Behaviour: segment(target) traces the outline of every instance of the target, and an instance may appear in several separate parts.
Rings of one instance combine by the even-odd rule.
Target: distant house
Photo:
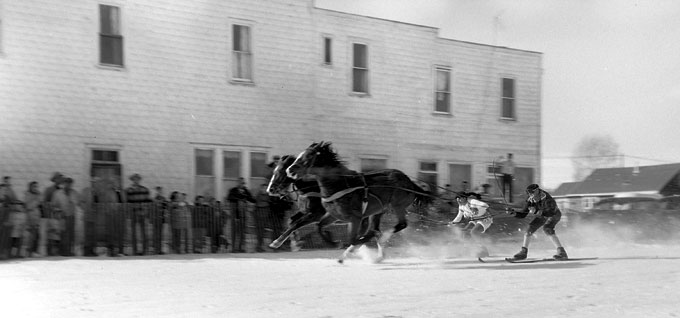
[[[670,164],[634,167],[612,168],[603,168],[594,170],[584,181],[563,183],[554,191],[553,196],[562,210],[574,212],[582,212],[594,209],[629,209],[640,204],[655,204],[680,195],[680,163],[676,164]]]

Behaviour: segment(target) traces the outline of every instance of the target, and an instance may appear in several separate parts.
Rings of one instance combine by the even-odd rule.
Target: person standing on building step
[[[502,192],[505,197],[506,189],[508,194],[507,198],[509,203],[513,203],[513,181],[515,170],[515,164],[513,160],[513,156],[512,152],[507,154],[507,159],[500,163],[501,167],[502,181]]]
[[[131,231],[133,253],[137,255],[146,255],[148,252],[148,243],[147,228],[148,212],[151,202],[150,191],[145,187],[140,184],[142,176],[136,173],[129,178],[134,183],[125,190],[127,202],[130,206],[130,210],[132,214],[130,218],[132,222]],[[138,254],[137,235],[137,228],[138,224],[140,229],[142,244],[142,252]]]
[[[521,212],[517,212],[512,209],[507,209],[508,214],[513,214],[518,218],[523,218],[530,214],[534,215],[534,219],[530,222],[529,227],[524,236],[523,245],[520,252],[514,255],[512,260],[519,260],[526,259],[528,254],[528,250],[532,235],[542,226],[545,233],[551,239],[557,250],[557,254],[552,257],[558,260],[564,260],[569,258],[565,250],[555,232],[555,226],[560,221],[561,213],[555,201],[550,194],[543,190],[536,184],[531,184],[525,189],[528,196],[525,202],[525,206]]]

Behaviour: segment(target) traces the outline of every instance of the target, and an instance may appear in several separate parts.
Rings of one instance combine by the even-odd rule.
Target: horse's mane
[[[317,166],[341,167],[345,167],[345,163],[339,159],[339,157],[332,147],[332,143],[323,141],[318,143],[314,143],[308,147],[309,150],[318,152],[314,165]]]

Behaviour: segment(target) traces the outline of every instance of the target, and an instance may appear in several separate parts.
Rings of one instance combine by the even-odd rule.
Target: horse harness
[[[360,175],[363,186],[351,187],[337,192],[328,197],[322,197],[322,202],[327,203],[332,203],[336,200],[345,196],[346,195],[354,192],[361,189],[364,189],[364,195],[362,201],[362,215],[365,214],[368,204],[369,188],[365,180],[364,174],[362,173],[358,175]],[[382,207],[382,203],[379,198],[375,198],[380,202]]]

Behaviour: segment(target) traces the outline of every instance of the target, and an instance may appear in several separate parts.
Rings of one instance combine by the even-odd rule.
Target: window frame
[[[434,65],[434,93],[433,95],[434,99],[433,108],[433,112],[437,114],[441,114],[452,115],[452,69],[450,66],[440,65]],[[440,72],[446,72],[448,76],[446,78],[448,86],[448,90],[444,90],[440,91],[438,87],[439,87],[439,76],[438,76]],[[445,93],[447,97],[446,106],[447,110],[445,111],[438,110],[438,99],[439,93]]]
[[[251,22],[239,20],[235,20],[230,23],[230,58],[231,62],[230,79],[230,83],[245,84],[254,84],[255,80],[255,71],[254,67],[255,63],[254,56],[254,35],[255,31],[254,24]],[[235,37],[236,27],[244,27],[248,29],[248,37],[247,42],[248,46],[247,51],[237,51],[235,47]],[[246,69],[241,64],[246,62],[241,62],[240,57],[243,55],[247,56],[247,67],[249,71],[249,77],[240,77],[244,74],[236,74],[244,72],[240,68]],[[241,67],[237,70],[240,65]]]
[[[434,192],[438,191],[439,181],[439,171],[440,167],[438,160],[428,159],[421,159],[417,162],[418,164],[417,169],[418,181],[426,183],[430,189],[428,190],[434,193]],[[434,164],[434,170],[423,169],[423,164]],[[434,177],[434,184],[430,183],[424,180],[424,176]]]
[[[252,191],[258,188],[259,184],[252,184],[256,179],[259,183],[259,177],[252,178],[251,153],[263,153],[265,162],[267,162],[271,156],[271,148],[263,146],[251,146],[222,144],[202,143],[192,142],[192,169],[190,170],[193,174],[191,188],[192,194],[196,195],[197,188],[196,179],[196,156],[195,154],[197,150],[213,150],[213,173],[214,177],[213,186],[214,193],[209,196],[213,196],[218,200],[223,200],[230,188],[236,185],[239,178],[244,178],[248,186]],[[224,164],[225,157],[225,152],[238,153],[238,160],[236,170],[236,175],[230,176],[225,176],[226,170]]]
[[[125,39],[123,35],[123,7],[117,4],[105,3],[97,3],[98,27],[97,40],[98,38],[98,58],[97,56],[98,65],[111,68],[125,68]],[[103,57],[104,49],[102,44],[105,39],[116,39],[119,41],[120,51],[120,65],[114,62],[104,61]],[[103,7],[117,8],[117,27],[110,27],[110,29],[117,29],[119,34],[111,33],[104,33],[104,26],[102,23],[103,18],[102,11]]]
[[[352,40],[349,50],[350,50],[350,61],[351,65],[350,70],[350,93],[355,96],[370,96],[370,60],[369,45],[366,41],[356,40]],[[365,66],[361,67],[357,66],[355,62],[355,48],[358,44],[365,48],[365,54],[364,58],[365,62]],[[355,91],[355,77],[356,71],[362,71],[366,74],[364,74],[365,87],[362,88],[366,91]]]
[[[387,169],[388,165],[388,156],[368,155],[366,156],[359,156],[359,169],[362,173]],[[384,164],[381,168],[372,170],[368,170],[364,168],[366,167],[367,168],[372,165],[364,165],[365,162],[377,162],[379,161],[384,163]]]
[[[517,81],[515,77],[511,76],[501,76],[500,91],[500,118],[503,120],[509,120],[513,121],[517,119]],[[506,89],[505,88],[505,84],[506,80],[512,80],[512,96],[505,96]],[[506,100],[511,102],[511,111],[510,117],[505,116],[505,104]]]
[[[331,35],[323,34],[321,38],[321,64],[324,66],[329,67],[333,66],[333,53],[334,39]]]

